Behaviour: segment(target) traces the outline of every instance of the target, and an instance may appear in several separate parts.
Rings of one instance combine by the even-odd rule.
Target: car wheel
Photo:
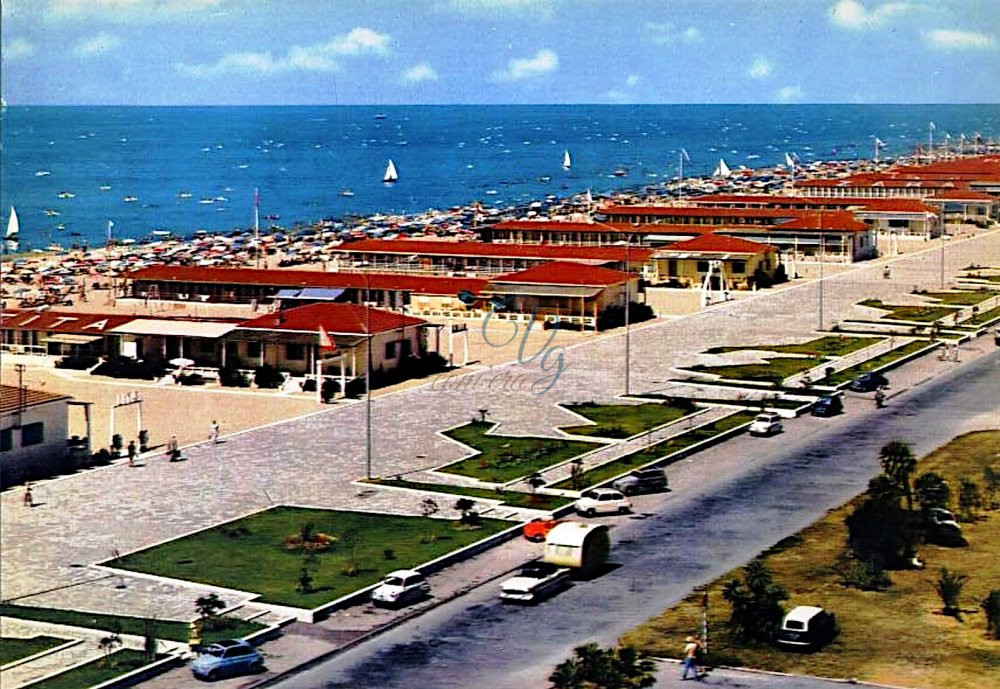
[[[596,516],[595,515],[595,510],[594,508],[590,508],[585,511],[585,516],[590,517]]]
[[[218,670],[210,670],[206,675],[206,679],[213,682],[218,680],[221,676]]]
[[[630,512],[630,508],[626,506],[623,506],[619,508],[619,512],[622,514],[627,514]]]
[[[265,666],[263,660],[259,660],[251,664],[249,669],[251,673],[258,673],[263,671]]]

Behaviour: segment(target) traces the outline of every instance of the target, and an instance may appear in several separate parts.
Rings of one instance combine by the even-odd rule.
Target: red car
[[[550,530],[564,520],[549,520],[535,519],[523,526],[523,534],[526,539],[533,542],[543,542]]]

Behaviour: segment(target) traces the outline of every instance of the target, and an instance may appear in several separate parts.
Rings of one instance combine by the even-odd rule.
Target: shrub
[[[238,387],[242,388],[249,387],[250,383],[246,375],[235,366],[229,365],[219,370],[219,381],[222,386],[231,387]]]
[[[213,593],[197,598],[195,602],[196,612],[203,618],[213,618],[219,611],[225,607],[225,602],[219,598],[218,594]]]
[[[625,326],[625,311],[623,306],[611,306],[599,315],[597,321],[597,330],[603,330]],[[630,302],[629,315],[629,320],[630,324],[637,323],[652,319],[655,315],[653,309],[647,304],[634,302]],[[575,326],[565,326],[568,328],[575,328]]]
[[[939,508],[947,508],[950,497],[950,489],[948,483],[938,473],[928,472],[919,476],[914,482],[914,489],[918,503],[922,509]]]
[[[274,389],[279,387],[284,381],[284,377],[278,369],[270,365],[266,364],[255,369],[254,382],[258,388],[265,389]]]
[[[962,479],[960,485],[958,500],[959,512],[959,516],[962,521],[968,522],[975,521],[978,515],[978,510],[982,507],[983,501],[979,486],[976,482],[968,479]]]
[[[980,607],[984,612],[986,619],[987,634],[992,638],[1000,640],[1000,590],[992,590],[982,602]]]
[[[323,380],[321,392],[321,397],[324,402],[329,402],[340,390],[340,386],[339,382],[329,378]],[[315,390],[315,380],[307,382],[313,382],[313,390]]]
[[[846,554],[841,557],[836,566],[836,571],[840,575],[842,584],[847,587],[856,588],[867,591],[882,591],[887,589],[891,586],[892,582],[887,572],[874,564],[860,560]]]
[[[99,360],[96,356],[88,355],[81,355],[79,356],[66,356],[56,361],[55,366],[57,368],[80,370],[85,370],[97,365]]]
[[[943,604],[943,613],[961,620],[959,598],[968,576],[957,572],[951,572],[946,567],[942,567],[935,588]]]
[[[363,377],[358,377],[347,382],[345,386],[345,396],[353,398],[359,397],[364,394],[366,389],[365,385],[365,381]]]
[[[192,374],[179,375],[177,380],[179,384],[187,386],[196,385],[202,385],[205,383],[205,379],[198,373],[190,373]]]
[[[730,631],[736,636],[746,641],[768,642],[774,638],[784,615],[784,609],[780,603],[788,598],[787,591],[774,583],[771,574],[761,560],[754,560],[745,567],[743,580],[734,579],[727,583],[723,590],[723,597],[731,606],[731,613],[729,623]]]

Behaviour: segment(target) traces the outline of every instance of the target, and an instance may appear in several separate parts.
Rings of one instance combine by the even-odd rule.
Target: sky
[[[0,0],[0,91],[8,104],[112,105],[650,103],[1000,103],[1000,0]]]

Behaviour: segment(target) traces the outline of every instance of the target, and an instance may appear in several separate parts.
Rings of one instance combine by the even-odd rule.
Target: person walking
[[[219,438],[220,432],[220,426],[216,420],[212,420],[210,428],[210,433],[209,437],[212,442],[216,444],[220,442]]]
[[[693,679],[699,679],[698,656],[700,645],[697,639],[693,636],[689,636],[685,638],[684,654],[682,664],[683,671],[681,677],[682,681],[688,679],[689,672],[693,672]]]
[[[180,454],[179,446],[176,435],[172,435],[167,446],[167,453],[169,457],[169,461],[174,462],[179,460]]]
[[[27,507],[33,507],[33,497],[32,490],[30,482],[25,482],[25,490],[23,498],[23,504]]]
[[[128,459],[128,466],[133,467],[138,466],[135,464],[136,454],[137,454],[135,441],[133,440],[129,442],[127,447]]]

